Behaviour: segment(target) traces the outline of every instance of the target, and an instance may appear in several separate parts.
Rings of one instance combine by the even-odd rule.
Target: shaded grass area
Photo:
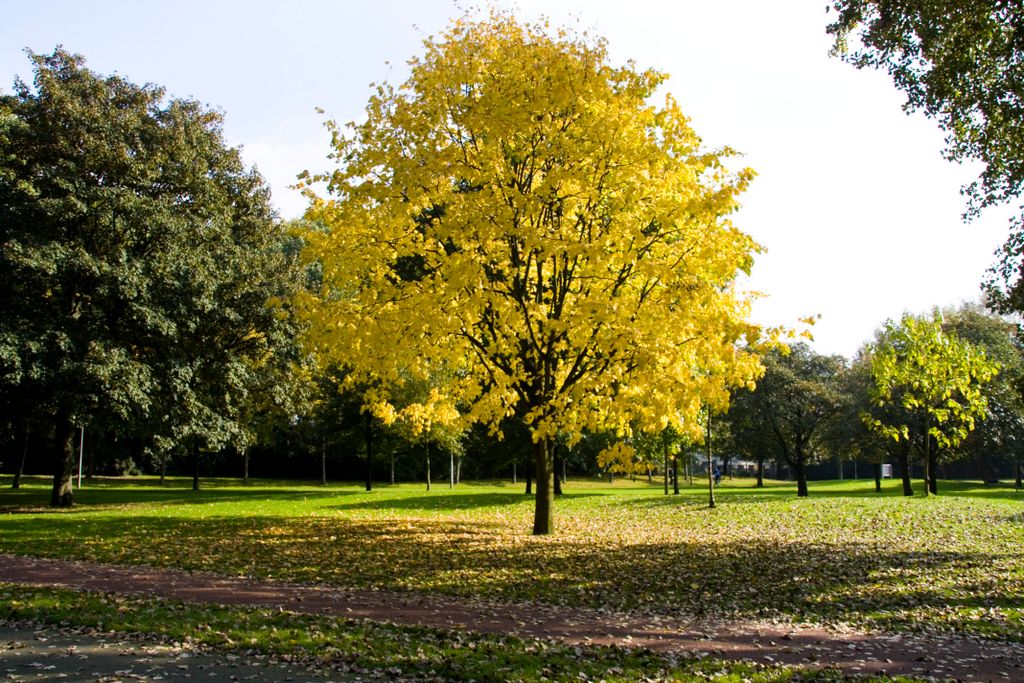
[[[261,609],[216,606],[62,590],[40,590],[0,583],[0,618],[41,622],[125,633],[155,634],[164,639],[203,645],[227,652],[264,653],[286,661],[338,673],[385,680],[462,681],[498,680],[531,682],[604,680],[608,683],[631,681],[720,681],[724,683],[782,683],[790,681],[842,681],[847,679],[833,671],[726,662],[710,658],[672,657],[644,650],[601,646],[576,647],[550,641],[479,635],[464,632],[402,627],[329,617],[314,617]],[[856,680],[910,680],[873,678]]]
[[[556,536],[543,538],[529,536],[533,501],[511,485],[461,485],[454,490],[404,485],[366,492],[355,486],[326,487],[274,483],[240,487],[217,481],[200,492],[143,482],[106,481],[75,493],[79,505],[71,511],[48,511],[44,481],[0,498],[0,552],[184,568],[298,581],[429,592],[656,613],[841,622],[894,630],[940,629],[1018,640],[1024,639],[1024,496],[1012,489],[943,481],[944,496],[902,498],[898,482],[887,482],[883,494],[875,494],[870,481],[814,483],[811,499],[796,500],[792,486],[778,482],[759,490],[738,479],[718,489],[719,507],[706,509],[703,488],[685,489],[680,496],[662,496],[658,485],[621,481],[615,486],[593,482],[571,486],[556,506]]]

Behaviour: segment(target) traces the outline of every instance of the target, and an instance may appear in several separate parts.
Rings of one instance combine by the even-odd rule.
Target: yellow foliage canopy
[[[698,431],[697,415],[703,404],[725,407],[730,387],[751,383],[761,372],[757,357],[741,348],[758,337],[761,330],[747,321],[750,298],[734,289],[737,275],[750,269],[757,244],[728,220],[753,171],[729,172],[721,162],[731,151],[707,152],[670,96],[659,106],[650,103],[665,75],[607,64],[606,44],[497,15],[455,22],[441,38],[426,41],[424,57],[411,61],[412,75],[398,88],[381,84],[367,106],[365,122],[331,127],[337,170],[318,178],[328,182],[329,198],[314,196],[307,217],[328,229],[307,233],[308,257],[323,264],[323,289],[300,302],[311,324],[308,345],[319,357],[342,363],[385,384],[404,376],[427,377],[441,367],[449,378],[434,405],[463,405],[469,419],[496,425],[503,417],[517,413],[530,424],[536,442],[560,432],[577,439],[582,429],[658,430],[670,425]]]

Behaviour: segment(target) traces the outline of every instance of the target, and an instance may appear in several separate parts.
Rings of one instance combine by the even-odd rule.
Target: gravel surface
[[[0,680],[26,682],[52,681],[106,683],[137,681],[189,682],[206,681],[326,682],[333,679],[298,667],[271,662],[266,656],[252,653],[245,655],[226,654],[197,651],[190,647],[118,634],[103,634],[22,624],[0,623]],[[335,676],[333,680],[340,682],[341,678]]]

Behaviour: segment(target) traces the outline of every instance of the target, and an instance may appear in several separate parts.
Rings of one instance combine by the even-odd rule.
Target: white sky
[[[604,35],[616,64],[632,58],[640,68],[653,67],[671,74],[668,86],[708,146],[733,146],[759,174],[735,222],[766,246],[748,286],[766,294],[754,316],[766,324],[795,324],[800,317],[819,313],[814,345],[820,352],[851,355],[886,318],[977,299],[981,279],[1007,233],[1008,210],[994,211],[965,226],[960,186],[977,176],[977,168],[960,167],[942,160],[943,136],[931,121],[901,112],[902,99],[885,74],[859,71],[830,56],[823,0],[724,0],[700,2],[522,0],[516,4],[520,17],[549,16],[553,21]],[[0,36],[0,86],[7,92],[15,75],[30,79],[31,70],[23,49],[49,53],[58,43],[85,56],[91,69],[165,86],[171,95],[192,97],[226,112],[225,135],[270,182],[282,217],[297,217],[305,207],[302,198],[288,187],[301,169],[326,170],[328,143],[316,106],[340,122],[359,117],[375,80],[404,81],[406,60],[421,51],[421,42],[462,12],[452,1],[184,0],[173,3],[4,0]]]

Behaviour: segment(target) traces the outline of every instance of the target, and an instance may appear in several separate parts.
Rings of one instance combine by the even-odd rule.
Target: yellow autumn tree
[[[722,164],[730,150],[707,151],[671,97],[652,103],[665,74],[609,65],[605,42],[494,13],[455,21],[441,37],[425,41],[425,55],[411,61],[411,75],[401,86],[380,85],[367,105],[365,120],[342,127],[331,123],[336,170],[309,179],[326,182],[327,196],[311,195],[308,219],[329,229],[307,233],[307,256],[323,266],[323,290],[299,302],[311,324],[307,342],[316,356],[342,362],[381,389],[372,400],[386,401],[386,386],[404,376],[429,376],[434,368],[447,368],[444,406],[462,405],[465,419],[497,426],[503,416],[520,415],[532,429],[537,477],[534,534],[552,533],[553,465],[550,444],[557,433],[576,441],[583,430],[660,430],[671,424],[700,438],[697,417],[703,405],[725,406],[730,387],[752,383],[761,369],[756,357],[742,348],[761,332],[748,321],[749,297],[736,291],[736,277],[750,268],[757,244],[727,219],[754,173],[747,168],[732,173]]]

